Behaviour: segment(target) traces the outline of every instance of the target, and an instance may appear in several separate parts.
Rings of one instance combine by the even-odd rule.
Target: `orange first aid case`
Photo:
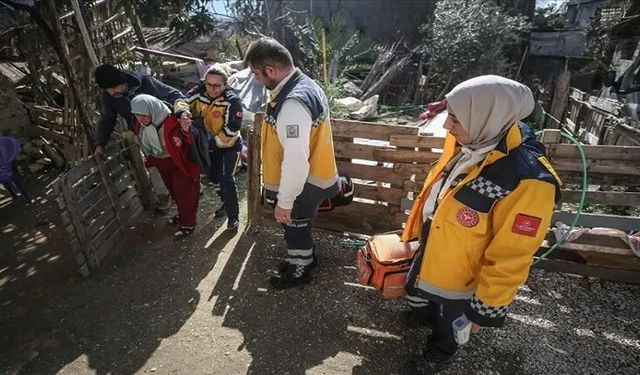
[[[357,279],[360,284],[373,287],[381,291],[386,298],[396,298],[406,295],[405,285],[407,275],[411,266],[414,256],[419,245],[417,241],[406,243],[401,242],[400,232],[375,235],[370,238],[366,245],[358,250],[357,257]]]

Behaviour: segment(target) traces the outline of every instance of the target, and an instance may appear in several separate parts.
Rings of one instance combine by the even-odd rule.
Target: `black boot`
[[[311,280],[309,269],[309,266],[295,265],[296,264],[287,263],[284,272],[280,272],[277,276],[272,276],[270,279],[270,283],[274,288],[279,289],[284,289],[303,285],[308,284]]]
[[[289,263],[286,261],[282,261],[278,266],[278,272],[281,274],[285,273],[288,265]],[[317,257],[314,255],[312,263],[307,266],[306,267],[308,272],[316,268],[318,263],[317,261]]]
[[[451,358],[443,359],[439,359],[434,357],[428,354],[427,356],[420,359],[409,362],[406,367],[406,375],[433,375],[446,368],[451,364]]]

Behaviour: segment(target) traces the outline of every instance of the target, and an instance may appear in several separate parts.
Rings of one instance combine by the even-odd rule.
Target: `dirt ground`
[[[245,374],[400,374],[403,364],[420,353],[428,331],[407,329],[397,321],[397,314],[406,307],[401,300],[384,300],[376,291],[355,285],[354,249],[345,245],[340,237],[316,232],[320,258],[312,285],[282,292],[270,289],[266,280],[285,251],[281,232],[272,228],[244,228],[234,235],[221,229],[224,219],[212,219],[213,210],[219,203],[208,186],[203,196],[199,217],[200,226],[192,237],[176,243],[172,238],[172,229],[161,217],[146,217],[134,224],[120,247],[97,272],[87,279],[79,277],[47,186],[52,176],[29,182],[39,191],[37,204],[0,198],[0,374]],[[536,270],[521,289],[504,329],[484,329],[460,354],[454,365],[443,374],[640,374],[640,288]]]

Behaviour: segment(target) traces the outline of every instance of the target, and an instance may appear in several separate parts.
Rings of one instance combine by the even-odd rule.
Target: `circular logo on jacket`
[[[218,111],[214,111],[212,114],[213,118],[221,118],[222,116],[222,112]]]
[[[467,207],[463,207],[457,212],[456,217],[457,221],[464,227],[472,227],[476,226],[479,222],[479,216],[477,212]]]

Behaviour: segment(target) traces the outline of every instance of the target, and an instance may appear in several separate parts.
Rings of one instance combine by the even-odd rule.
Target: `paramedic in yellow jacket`
[[[458,347],[466,343],[465,334],[477,332],[480,327],[499,327],[503,325],[508,309],[519,287],[527,278],[533,255],[545,237],[559,191],[559,180],[545,156],[544,146],[535,139],[532,129],[519,121],[529,115],[535,106],[530,88],[503,77],[487,75],[474,78],[459,84],[446,96],[448,117],[444,126],[448,131],[442,156],[429,172],[422,191],[414,204],[403,234],[403,241],[420,239],[421,245],[407,280],[408,301],[413,310],[404,314],[403,321],[413,326],[424,325],[433,327],[427,342],[426,357],[411,363],[411,373],[431,374],[446,366]],[[462,329],[454,331],[454,324]]]
[[[227,230],[236,230],[239,226],[239,207],[236,181],[234,177],[242,148],[242,140],[240,131],[243,115],[242,101],[227,85],[228,74],[218,65],[213,65],[206,73],[203,82],[189,92],[190,96],[187,100],[196,126],[201,126],[208,135],[211,164],[208,174],[216,192],[224,204],[215,211],[215,217],[222,217],[227,216]]]
[[[270,282],[276,288],[287,288],[309,282],[309,272],[316,265],[315,248],[311,234],[312,222],[322,201],[335,195],[339,192],[337,171],[334,153],[328,103],[323,90],[310,78],[294,67],[289,51],[272,38],[263,38],[251,44],[245,59],[256,78],[270,90],[270,96],[262,129],[262,163],[265,200],[274,206],[274,218],[284,226],[284,235],[287,246],[287,259],[279,266],[279,274],[271,278]]]

